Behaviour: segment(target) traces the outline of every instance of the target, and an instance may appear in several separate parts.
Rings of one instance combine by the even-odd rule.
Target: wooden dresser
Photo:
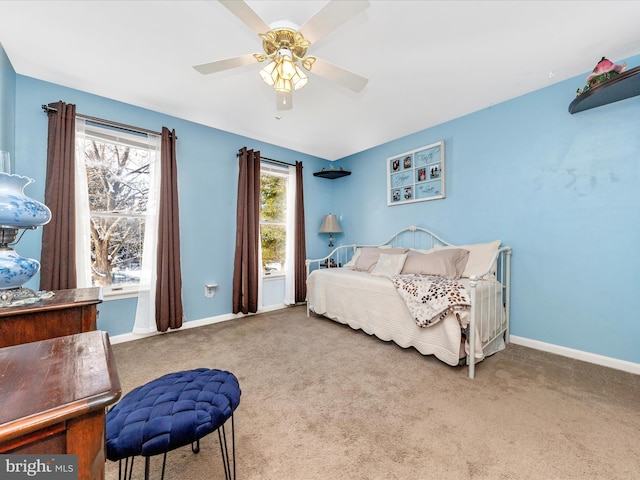
[[[105,456],[105,410],[108,405],[115,403],[121,394],[121,388],[107,332],[94,331],[38,341],[0,349],[0,453],[23,454],[76,454],[78,458],[78,479],[89,480],[104,478]]]
[[[102,302],[102,290],[98,287],[55,291],[52,298],[40,300],[34,304],[16,307],[6,307],[0,308],[0,347],[4,347],[96,330],[97,314],[97,305]]]

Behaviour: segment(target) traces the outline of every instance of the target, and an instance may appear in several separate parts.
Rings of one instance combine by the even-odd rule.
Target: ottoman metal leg
[[[219,427],[218,432],[223,463],[225,471],[225,480],[235,480],[236,478],[235,446],[235,440],[234,417],[231,413],[231,450],[232,466],[230,462],[229,451],[227,445],[226,433],[224,424]],[[231,470],[231,466],[233,467],[233,471]]]
[[[127,480],[127,479],[131,480],[132,476],[132,472],[134,459],[136,457],[128,457],[123,460],[125,461],[124,468],[124,472],[123,470],[122,463],[123,459],[119,459],[119,474],[118,476],[119,480]],[[132,460],[129,464],[129,458]]]
[[[119,474],[118,476],[119,480],[132,480],[132,475],[133,465],[135,457],[125,457],[124,471],[123,472],[122,463],[123,459],[119,460]],[[145,480],[149,480],[150,458],[148,455],[145,459],[145,472],[144,476]],[[167,453],[163,453],[163,461],[162,468],[161,479],[164,479],[166,464]],[[129,458],[131,459],[129,464]]]
[[[231,417],[231,459],[227,442],[225,425],[219,426],[218,433],[224,470],[225,472],[225,480],[236,480],[235,445],[235,437],[234,418],[232,413]],[[132,480],[132,475],[133,465],[135,456],[119,459],[119,480]],[[150,455],[145,458],[145,471],[144,476],[145,480],[149,480],[150,462]],[[191,444],[192,452],[196,455],[200,450],[200,438]],[[163,460],[161,478],[163,480],[165,473],[167,453],[163,453]],[[124,459],[124,470],[122,463]]]

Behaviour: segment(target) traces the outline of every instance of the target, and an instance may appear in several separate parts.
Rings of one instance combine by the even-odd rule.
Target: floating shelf
[[[569,106],[568,111],[572,114],[618,101],[640,95],[640,66],[624,72],[614,78],[589,89],[574,99]]]
[[[340,178],[346,176],[351,175],[351,172],[342,170],[324,170],[322,171],[313,173],[314,176],[317,176],[322,178],[333,179]]]

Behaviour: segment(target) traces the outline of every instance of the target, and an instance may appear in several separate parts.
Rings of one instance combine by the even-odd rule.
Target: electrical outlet
[[[215,284],[205,284],[205,298],[212,298],[215,296],[215,292],[218,285],[214,283]]]

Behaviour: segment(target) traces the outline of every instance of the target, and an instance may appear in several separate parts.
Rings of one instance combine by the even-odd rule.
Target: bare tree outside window
[[[87,178],[90,216],[91,260],[91,276],[93,286],[107,286],[119,284],[137,284],[140,280],[140,275],[150,177],[149,171],[150,151],[143,143],[127,142],[88,130],[84,140],[84,160]]]

